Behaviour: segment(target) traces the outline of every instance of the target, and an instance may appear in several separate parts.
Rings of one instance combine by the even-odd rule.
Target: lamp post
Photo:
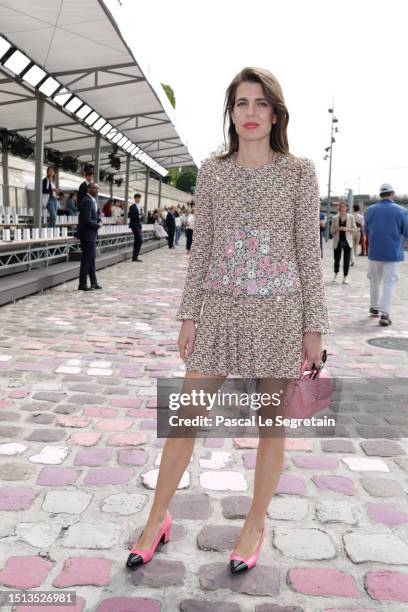
[[[327,242],[329,239],[330,217],[331,205],[331,176],[332,168],[333,146],[335,142],[334,133],[339,132],[338,127],[333,124],[338,123],[338,119],[334,116],[334,99],[333,104],[331,108],[327,109],[331,116],[330,145],[325,148],[325,155],[323,159],[329,159],[329,172],[328,187],[327,210],[327,218],[325,230],[325,241]]]

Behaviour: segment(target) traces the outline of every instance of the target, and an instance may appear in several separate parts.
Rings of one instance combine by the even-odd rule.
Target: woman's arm
[[[316,220],[319,216],[320,206],[320,200],[318,184],[314,163],[308,159],[301,159],[302,171],[298,189],[298,210],[297,221],[295,225],[295,242],[296,254],[301,281],[303,301],[303,333],[313,332],[326,333],[330,330],[323,278],[321,258],[319,229]],[[335,218],[333,224],[335,228]]]
[[[332,235],[333,235],[339,232],[338,219],[339,219],[338,215],[335,215],[332,220],[331,231]]]
[[[203,299],[203,285],[208,268],[212,250],[213,238],[213,225],[211,201],[211,184],[212,176],[211,161],[207,160],[201,167],[197,176],[195,196],[194,234],[193,241],[181,304],[176,316],[176,320],[180,321],[189,319],[199,321]]]

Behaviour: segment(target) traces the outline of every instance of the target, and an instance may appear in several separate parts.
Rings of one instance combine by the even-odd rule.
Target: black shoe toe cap
[[[138,554],[130,554],[126,563],[127,568],[131,569],[135,569],[139,565],[143,564],[143,558]]]
[[[238,573],[240,572],[248,569],[248,567],[246,563],[240,560],[230,560],[230,568],[232,573]]]

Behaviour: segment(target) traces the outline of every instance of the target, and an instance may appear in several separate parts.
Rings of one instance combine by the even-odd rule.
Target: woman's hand
[[[180,356],[184,362],[191,354],[193,349],[195,337],[196,329],[194,320],[190,319],[185,319],[182,323],[177,343],[179,350]]]
[[[307,332],[303,335],[302,358],[302,364],[307,360],[306,367],[307,370],[312,370],[313,362],[317,367],[321,361],[322,345],[322,334],[319,332]]]

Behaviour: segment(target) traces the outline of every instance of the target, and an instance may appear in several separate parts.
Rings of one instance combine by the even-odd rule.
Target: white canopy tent
[[[66,0],[59,2],[47,0],[2,0],[0,7],[0,20],[3,38],[0,42],[0,127],[19,133],[36,143],[36,197],[38,201],[44,146],[55,149],[66,155],[73,155],[83,162],[93,162],[97,177],[100,169],[109,167],[108,155],[115,143],[118,147],[117,155],[126,161],[125,185],[128,190],[130,172],[137,169],[150,168],[163,177],[167,172],[165,168],[198,164],[187,149],[187,142],[176,123],[175,113],[162,87],[135,58],[131,48],[132,43],[125,39],[108,7],[113,0]],[[148,188],[149,171],[146,171],[146,193]]]

